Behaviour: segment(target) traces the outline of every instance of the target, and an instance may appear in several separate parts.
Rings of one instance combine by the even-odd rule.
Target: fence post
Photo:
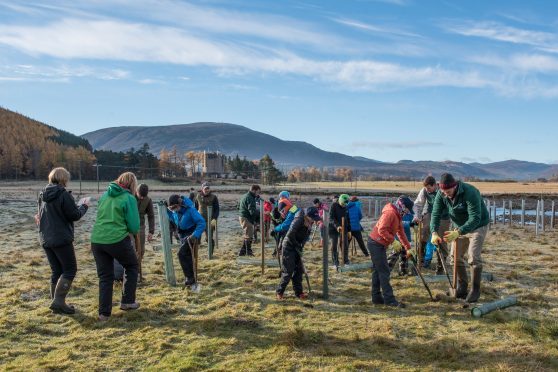
[[[491,227],[491,210],[490,201],[489,199],[485,199],[485,204],[488,211],[489,217],[488,229],[492,228]]]
[[[544,199],[541,199],[541,223],[542,231],[544,234],[545,230],[545,212],[544,203]]]
[[[508,203],[510,208],[510,227],[512,226],[513,210],[512,203],[511,199]]]
[[[498,224],[497,223],[497,214],[496,201],[494,201],[493,206],[493,215],[494,225]]]
[[[208,258],[210,261],[213,257],[213,229],[211,225],[213,208],[212,206],[208,206],[207,209],[207,222],[208,222],[206,227],[207,229],[207,233],[206,231],[208,242]]]
[[[369,219],[371,217],[371,213],[372,199],[370,198],[368,202],[368,215]]]
[[[523,198],[521,201],[521,226],[524,227],[525,225],[525,201]]]
[[[535,232],[538,237],[539,229],[539,214],[540,204],[540,200],[537,200],[536,214],[535,223]]]
[[[260,229],[261,251],[261,270],[263,276],[265,272],[265,236],[264,209],[264,202],[263,198],[261,199],[260,200]],[[299,193],[299,197],[300,199],[300,195]]]
[[[328,256],[329,250],[329,235],[327,232],[328,221],[329,217],[329,213],[324,213],[323,218],[323,224],[325,233],[323,237],[323,250],[322,254],[323,254],[322,268],[323,274],[322,295],[324,300],[327,300],[329,297],[329,286],[328,288],[329,282],[329,260]]]
[[[374,218],[377,219],[379,214],[379,199],[377,198],[375,198],[375,211]]]
[[[555,201],[553,200],[551,204],[551,217],[550,228],[553,229],[554,229],[555,225]]]

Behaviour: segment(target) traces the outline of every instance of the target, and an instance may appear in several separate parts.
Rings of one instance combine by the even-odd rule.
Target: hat
[[[201,189],[204,190],[202,189],[210,188],[210,186],[208,182],[203,182],[205,183],[202,183]]]
[[[275,204],[276,201],[275,198],[271,197],[270,196],[269,201],[270,203]]]
[[[283,198],[289,199],[290,197],[290,193],[287,191],[282,191],[279,193],[279,197],[280,199]]]
[[[358,201],[358,197],[356,196],[351,196],[350,201],[354,202],[357,201]]]
[[[440,184],[440,188],[443,190],[449,189],[455,187],[457,184],[457,182],[453,176],[449,173],[445,173],[441,175]]]
[[[306,209],[306,216],[310,217],[312,220],[316,221],[320,221],[321,219],[319,215],[318,209],[315,207],[310,207]]]
[[[320,200],[317,198],[313,200],[313,204],[317,204],[320,203]]]
[[[407,208],[411,214],[414,214],[413,208],[414,204],[412,200],[407,196],[405,195],[403,195],[398,198],[397,203],[401,206]]]
[[[179,200],[180,198],[180,196],[176,194],[174,194],[170,196],[168,202],[169,206],[174,205],[180,204]]]
[[[348,203],[350,198],[351,197],[347,194],[341,194],[339,197],[339,204],[344,205]]]

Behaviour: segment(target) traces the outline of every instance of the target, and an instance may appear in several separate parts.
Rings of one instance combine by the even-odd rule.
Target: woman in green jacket
[[[138,276],[138,260],[130,238],[130,234],[138,234],[140,224],[137,203],[133,193],[137,185],[135,173],[127,172],[120,175],[116,181],[110,183],[108,189],[99,200],[96,220],[91,237],[91,247],[95,259],[99,281],[99,320],[104,321],[109,319],[112,309],[112,297],[114,276],[113,261],[117,260],[124,268],[124,279],[122,297],[120,306],[121,310],[134,310],[140,307],[136,300],[136,291]]]

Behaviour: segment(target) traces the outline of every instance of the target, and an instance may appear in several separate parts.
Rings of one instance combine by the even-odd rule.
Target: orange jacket
[[[370,234],[370,238],[380,244],[386,247],[393,243],[396,234],[401,244],[406,248],[410,250],[411,246],[405,234],[401,217],[393,204],[389,203],[383,209],[380,217]]]
[[[293,204],[289,199],[285,198],[281,198],[278,203],[278,206],[282,207],[279,211],[283,219],[287,217],[286,216],[291,208],[292,208]]]

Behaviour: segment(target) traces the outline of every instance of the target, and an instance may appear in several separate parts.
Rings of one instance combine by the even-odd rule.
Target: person
[[[430,224],[432,235],[431,242],[437,246],[443,241],[450,243],[454,241],[460,236],[465,236],[469,238],[469,243],[467,252],[468,260],[471,269],[472,289],[468,292],[468,283],[467,272],[463,257],[466,252],[453,252],[457,259],[457,276],[456,297],[463,299],[469,303],[477,302],[480,297],[480,290],[482,275],[483,261],[481,256],[482,248],[488,232],[489,214],[478,189],[467,183],[460,181],[456,181],[452,174],[446,173],[441,175],[440,186],[441,192],[437,194],[434,202]],[[456,228],[445,232],[442,239],[437,232],[441,225],[442,217],[446,211]]]
[[[423,187],[419,192],[414,202],[414,223],[422,223],[422,229],[420,232],[420,249],[418,253],[418,263],[422,268],[425,264],[425,256],[431,236],[430,224],[434,201],[436,196],[440,192],[436,180],[433,176],[427,176],[423,181]],[[440,236],[445,231],[449,231],[450,223],[448,212],[444,210],[440,220],[440,226],[437,232]],[[446,242],[442,241],[439,246],[439,252],[444,262],[449,255]],[[442,261],[438,258],[436,273],[438,275],[444,274]]]
[[[340,237],[342,230],[342,220],[344,217],[345,225],[344,233],[345,237],[344,242],[341,242],[344,265],[350,264],[348,253],[348,241],[351,229],[350,220],[347,211],[347,207],[350,197],[346,194],[341,194],[338,198],[331,206],[329,220],[329,225],[328,230],[329,236],[332,240],[332,257],[335,267],[339,267],[338,246]]]
[[[413,207],[413,202],[409,197],[402,195],[393,203],[388,203],[383,209],[380,217],[369,236],[367,244],[370,255],[374,268],[372,275],[372,303],[404,308],[405,304],[396,300],[390,282],[390,271],[387,259],[386,249],[390,246],[396,251],[401,250],[402,245],[408,253],[411,249],[411,245],[407,239],[403,226],[402,217],[406,214],[412,213]],[[399,240],[395,240],[396,235]]]
[[[145,218],[147,214],[148,226],[147,242],[152,242],[155,226],[155,217],[153,203],[151,199],[148,195],[149,189],[147,184],[141,184],[137,186],[136,194],[137,204],[140,220],[140,248],[138,251],[138,258],[140,270],[140,281],[143,280],[143,273],[141,269],[141,265],[145,252],[145,244],[146,240],[145,227]]]
[[[39,228],[40,243],[45,252],[51,269],[50,288],[50,297],[52,301],[49,307],[54,313],[75,314],[74,306],[67,305],[65,300],[77,272],[76,258],[73,244],[74,238],[74,222],[79,220],[87,213],[89,203],[86,198],[78,207],[73,198],[66,188],[70,178],[70,174],[65,168],[57,167],[50,172],[48,178],[48,184],[39,195],[39,210],[36,218]]]
[[[278,207],[282,220],[282,222],[274,228],[275,233],[279,236],[279,239],[283,239],[290,227],[294,219],[295,215],[299,209],[290,199],[290,194],[286,191],[282,191],[279,196],[280,197]]]
[[[205,221],[201,214],[196,209],[189,197],[174,194],[169,197],[167,213],[170,219],[177,227],[180,242],[181,246],[178,252],[178,258],[185,278],[184,287],[192,286],[197,283],[194,270],[194,259],[191,248],[198,244],[206,227]]]
[[[264,203],[264,225],[265,239],[267,243],[269,240],[269,236],[271,231],[271,227],[272,215],[275,203],[275,199],[272,197],[268,199],[270,200],[265,200]]]
[[[195,204],[196,208],[205,220],[206,226],[210,225],[214,236],[214,232],[217,226],[217,221],[219,217],[220,211],[220,207],[218,198],[212,191],[208,182],[204,182],[201,187],[201,189],[196,196],[195,200]],[[212,215],[208,217],[208,208],[210,205],[212,208]],[[208,241],[207,230],[206,231],[206,242]],[[212,242],[214,244],[214,238]]]
[[[256,204],[256,198],[260,196],[261,188],[259,185],[254,184],[247,193],[242,196],[239,203],[239,218],[240,224],[243,230],[243,245],[238,254],[240,256],[253,256],[252,245],[254,234],[254,227],[259,219],[259,213]]]
[[[327,203],[323,203],[317,198],[313,200],[313,205],[318,209],[321,220],[321,221],[318,222],[318,226],[320,233],[320,247],[323,247],[323,241],[325,237],[326,232],[325,227],[323,221],[324,217],[324,213],[325,213],[329,211],[329,207]]]
[[[388,258],[388,264],[391,271],[398,260],[399,262],[399,270],[398,274],[401,276],[404,276],[408,274],[408,261],[406,251],[400,249],[400,244],[396,244],[395,247],[398,250],[392,250],[392,254]],[[414,221],[414,215],[411,213],[403,215],[402,220],[403,228],[408,241],[411,242],[413,241],[411,232],[411,228],[415,228],[416,224]],[[399,241],[397,236],[395,236],[395,240]],[[413,274],[418,275],[416,272]]]
[[[195,201],[196,195],[195,190],[192,186],[189,191],[189,195],[188,198],[193,202]]]
[[[302,278],[305,269],[302,260],[303,250],[305,243],[309,240],[314,223],[320,221],[319,213],[316,207],[310,207],[306,209],[306,214],[301,208],[296,211],[294,219],[287,232],[283,240],[282,247],[281,276],[280,284],[276,290],[276,297],[280,300],[284,300],[284,293],[288,284],[292,280],[295,296],[301,299],[306,299],[308,294],[303,291]]]
[[[124,268],[124,281],[120,306],[120,310],[134,310],[140,307],[136,299],[136,291],[138,279],[138,260],[130,236],[138,233],[140,228],[140,221],[137,203],[133,193],[136,189],[137,179],[133,172],[125,172],[119,176],[117,180],[110,183],[107,190],[99,199],[96,220],[91,233],[91,248],[96,264],[97,272],[99,279],[99,321],[107,321],[111,315],[114,274],[114,260],[118,261]]]
[[[359,247],[363,253],[366,258],[369,254],[365,246],[362,235],[362,229],[361,221],[363,217],[362,212],[362,206],[357,196],[352,196],[347,206],[351,231],[352,239],[355,239]]]

